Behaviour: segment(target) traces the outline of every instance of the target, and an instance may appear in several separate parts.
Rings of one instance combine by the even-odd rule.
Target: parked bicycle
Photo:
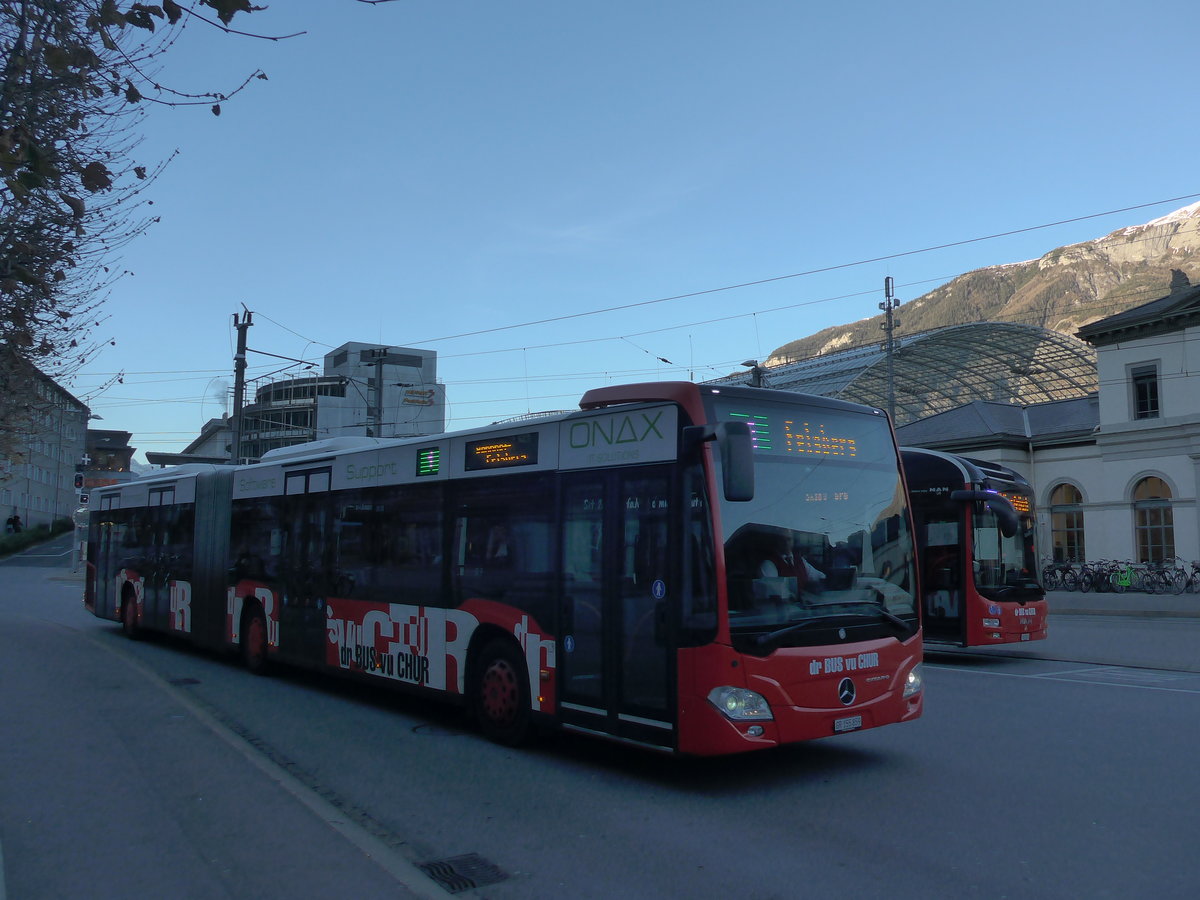
[[[1077,577],[1077,580],[1080,591],[1086,593],[1094,589],[1100,590],[1097,584],[1097,573],[1095,565],[1086,561],[1080,562],[1080,570]]]
[[[1200,593],[1200,560],[1195,560],[1190,563],[1190,571],[1188,572],[1184,581],[1184,590],[1190,593]]]
[[[1046,591],[1057,590],[1075,591],[1078,587],[1078,576],[1071,562],[1049,562],[1042,570],[1043,587]]]
[[[1187,589],[1187,585],[1189,574],[1183,559],[1176,556],[1168,568],[1170,582],[1169,587],[1170,592],[1176,595],[1182,594]]]
[[[1148,578],[1152,578],[1154,585],[1154,592],[1166,594],[1177,594],[1182,593],[1186,578],[1186,574],[1180,566],[1179,562],[1176,558],[1171,560],[1164,560],[1159,563],[1147,565]]]

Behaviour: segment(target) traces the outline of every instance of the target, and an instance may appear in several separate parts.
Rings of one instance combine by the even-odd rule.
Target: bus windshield
[[[752,428],[755,462],[755,498],[749,502],[722,502],[731,637],[738,650],[765,655],[780,647],[814,645],[848,639],[865,640],[889,635],[905,640],[917,631],[913,548],[897,454],[885,417],[842,407],[820,405],[801,410],[790,404],[714,398],[716,421],[748,421]]]
[[[1037,590],[1035,533],[1029,496],[1013,491],[1005,491],[1003,495],[1009,500],[1017,511],[1020,527],[1016,533],[1006,537],[995,515],[987,504],[976,504],[973,525],[974,549],[974,577],[977,588],[987,596],[1001,600],[1005,592]]]

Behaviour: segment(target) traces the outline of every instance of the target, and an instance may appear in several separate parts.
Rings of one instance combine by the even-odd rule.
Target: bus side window
[[[129,511],[127,520],[123,529],[122,546],[130,548],[138,547],[140,544],[139,534],[141,530],[141,510],[135,509]]]
[[[540,477],[507,481],[502,489],[488,479],[461,491],[454,529],[454,555],[451,573],[454,595],[458,603],[476,597],[504,602],[547,619],[552,594],[553,544],[550,521],[553,492],[547,479]]]

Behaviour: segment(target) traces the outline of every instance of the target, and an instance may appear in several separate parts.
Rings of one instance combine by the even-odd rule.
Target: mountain
[[[1120,229],[1098,239],[1057,248],[1035,260],[981,268],[965,274],[899,307],[900,334],[909,334],[950,325],[984,321],[1036,324],[1069,335],[1085,324],[1159,298],[1181,283],[1200,282],[1200,201],[1153,221]],[[774,351],[764,365],[774,366],[880,340],[883,314],[846,325],[834,326],[786,344]]]

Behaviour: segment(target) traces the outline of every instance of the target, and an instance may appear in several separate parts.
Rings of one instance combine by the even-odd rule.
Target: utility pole
[[[894,426],[895,422],[895,398],[894,353],[895,346],[894,331],[900,324],[899,319],[894,316],[894,310],[899,307],[901,301],[894,297],[894,284],[892,276],[886,276],[885,281],[885,301],[878,304],[879,308],[885,312],[885,320],[880,327],[886,334],[886,340],[882,347],[886,354],[888,405],[888,414]]]
[[[238,465],[241,460],[240,448],[243,428],[242,413],[245,384],[245,373],[247,366],[247,332],[252,323],[252,313],[243,305],[243,313],[240,319],[237,313],[233,313],[233,323],[238,332],[237,347],[234,359],[234,397],[231,430],[231,464]]]
[[[384,408],[383,393],[384,389],[383,376],[384,365],[388,360],[389,348],[385,347],[364,349],[360,359],[363,364],[369,364],[373,366],[370,389],[372,393],[369,395],[367,436],[383,437],[383,418]]]
[[[387,349],[376,350],[373,379],[374,385],[373,408],[373,437],[383,437],[383,368],[387,353]]]

